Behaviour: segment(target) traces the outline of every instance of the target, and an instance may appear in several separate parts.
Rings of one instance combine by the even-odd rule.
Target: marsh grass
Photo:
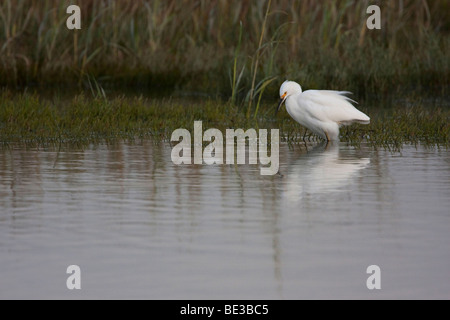
[[[308,88],[344,89],[355,92],[358,96],[366,97],[375,92],[383,95],[396,93],[406,90],[418,90],[425,94],[448,93],[450,48],[450,3],[446,0],[357,1],[353,0],[311,1],[272,0],[268,11],[268,1],[213,1],[207,0],[185,1],[169,0],[165,1],[85,0],[74,1],[82,8],[82,30],[72,31],[65,29],[66,7],[74,2],[66,0],[2,0],[0,4],[0,85],[13,87],[44,86],[56,84],[87,86],[88,76],[95,79],[104,87],[108,84],[140,86],[152,92],[175,88],[224,96],[245,105],[257,103],[263,91],[268,98],[276,95],[279,85],[276,80],[263,88],[259,96],[255,94],[256,85],[272,78],[296,80]],[[366,8],[371,4],[381,5],[382,30],[367,30],[365,25],[367,17]],[[230,72],[233,76],[232,86],[228,81]],[[249,108],[250,114],[259,113]],[[244,102],[249,93],[251,99]]]
[[[224,132],[226,128],[253,128],[280,129],[281,140],[290,144],[320,141],[316,136],[312,135],[290,118],[286,112],[282,111],[277,118],[273,118],[274,104],[262,104],[258,118],[247,118],[244,110],[233,104],[214,100],[192,101],[170,99],[154,100],[141,97],[132,98],[120,97],[105,99],[101,97],[93,98],[83,94],[77,96],[70,100],[56,99],[46,100],[32,94],[13,94],[9,91],[3,91],[0,96],[0,142],[2,146],[18,143],[33,146],[83,145],[121,140],[150,139],[157,142],[168,141],[176,128],[185,128],[192,131],[195,120],[203,120],[203,129],[216,128]],[[341,129],[341,140],[358,147],[362,141],[376,148],[380,147],[399,151],[404,143],[429,145],[448,148],[450,143],[450,108],[441,101],[416,101],[415,103],[407,102],[396,102],[395,108],[382,109],[371,106],[363,110],[371,116],[371,125],[354,125]]]
[[[298,81],[304,89],[351,90],[373,121],[367,126],[352,126],[341,130],[341,140],[357,146],[364,141],[373,146],[399,150],[404,143],[449,146],[449,115],[448,100],[450,84],[450,17],[450,2],[445,0],[358,1],[354,0],[319,1],[310,0],[212,1],[78,0],[82,13],[82,30],[72,31],[65,28],[66,7],[74,1],[62,0],[2,0],[0,4],[0,86],[7,87],[0,95],[0,141],[4,147],[17,142],[33,145],[85,144],[123,139],[151,138],[156,142],[168,140],[173,129],[182,127],[191,129],[195,120],[202,120],[205,128],[280,128],[283,141],[292,144],[318,141],[316,137],[294,122],[284,111],[274,120],[273,111],[280,83],[286,79]],[[381,5],[382,30],[366,29],[367,7],[371,4]],[[203,101],[172,98],[175,92],[195,93],[204,97]],[[127,88],[138,88],[134,98],[122,95]],[[59,92],[69,90],[77,94],[60,97]],[[165,98],[151,99],[142,97],[143,93]],[[18,88],[19,92],[40,92],[39,94],[13,93]],[[118,88],[119,94],[110,94]]]

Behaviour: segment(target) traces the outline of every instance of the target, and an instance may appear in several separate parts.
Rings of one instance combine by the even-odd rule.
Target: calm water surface
[[[83,151],[71,150],[49,151],[15,148],[0,151],[0,298],[98,298],[209,299],[392,298],[450,298],[450,158],[447,150],[405,146],[400,154],[366,148],[357,149],[341,144],[327,147],[320,145],[306,151],[298,146],[293,150],[282,144],[280,151],[280,176],[261,176],[258,165],[220,166],[177,166],[171,163],[170,146],[141,143],[92,146]],[[66,268],[73,264],[81,266],[82,290],[69,291],[66,287]],[[368,291],[366,268],[374,264],[381,267],[381,290]]]

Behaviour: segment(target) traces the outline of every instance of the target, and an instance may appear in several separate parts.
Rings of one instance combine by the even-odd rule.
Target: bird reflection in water
[[[325,142],[316,146],[311,150],[297,158],[289,165],[285,173],[286,185],[284,194],[288,201],[293,202],[297,202],[306,198],[313,198],[332,193],[341,191],[345,191],[347,187],[358,174],[370,164],[370,159],[366,157],[361,157],[357,155],[357,151],[340,146],[338,142]]]

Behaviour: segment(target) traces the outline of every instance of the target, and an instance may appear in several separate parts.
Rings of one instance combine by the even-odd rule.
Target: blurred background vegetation
[[[305,88],[346,89],[363,98],[373,94],[384,95],[413,90],[422,94],[448,94],[450,49],[450,0],[407,0],[385,1],[351,0],[322,1],[308,0],[291,1],[287,0],[258,1],[240,0],[170,0],[163,1],[89,0],[68,1],[54,0],[1,0],[0,5],[0,85],[12,88],[37,87],[93,87],[92,82],[103,88],[133,88],[152,93],[183,92],[243,100],[251,95],[256,100],[263,91],[273,99],[285,78],[298,81]],[[66,9],[71,3],[81,6],[82,30],[67,30],[66,25]],[[381,30],[366,29],[367,7],[374,3],[381,7]]]
[[[362,128],[358,124],[341,131],[342,140],[356,145],[362,141],[375,145],[398,149],[405,142],[450,146],[449,70],[450,56],[450,0],[399,0],[385,1],[351,0],[322,1],[308,0],[195,0],[135,1],[115,0],[0,0],[0,88],[0,144],[20,142],[32,145],[71,143],[86,144],[104,139],[133,139],[137,137],[154,137],[155,141],[168,140],[174,128],[191,127],[194,120],[204,120],[204,125],[224,129],[230,127],[249,127],[280,128],[283,141],[294,142],[314,138],[283,111],[274,119],[273,114],[280,84],[287,78],[299,82],[304,89],[332,89],[353,91],[359,109],[371,115],[371,124]],[[72,3],[81,7],[82,30],[66,29],[67,8]],[[377,4],[381,9],[381,30],[369,30],[366,26],[368,5]]]

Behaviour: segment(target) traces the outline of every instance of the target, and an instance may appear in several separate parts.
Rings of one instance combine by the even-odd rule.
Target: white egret
[[[300,85],[293,81],[285,81],[280,88],[280,101],[276,111],[277,113],[281,106],[286,100],[286,110],[293,119],[319,136],[328,141],[332,141],[339,140],[339,128],[343,125],[349,125],[353,123],[357,123],[366,124],[370,123],[370,118],[365,114],[354,107],[350,102],[356,102],[344,95],[350,93],[346,91],[318,90],[307,90],[303,92]]]

